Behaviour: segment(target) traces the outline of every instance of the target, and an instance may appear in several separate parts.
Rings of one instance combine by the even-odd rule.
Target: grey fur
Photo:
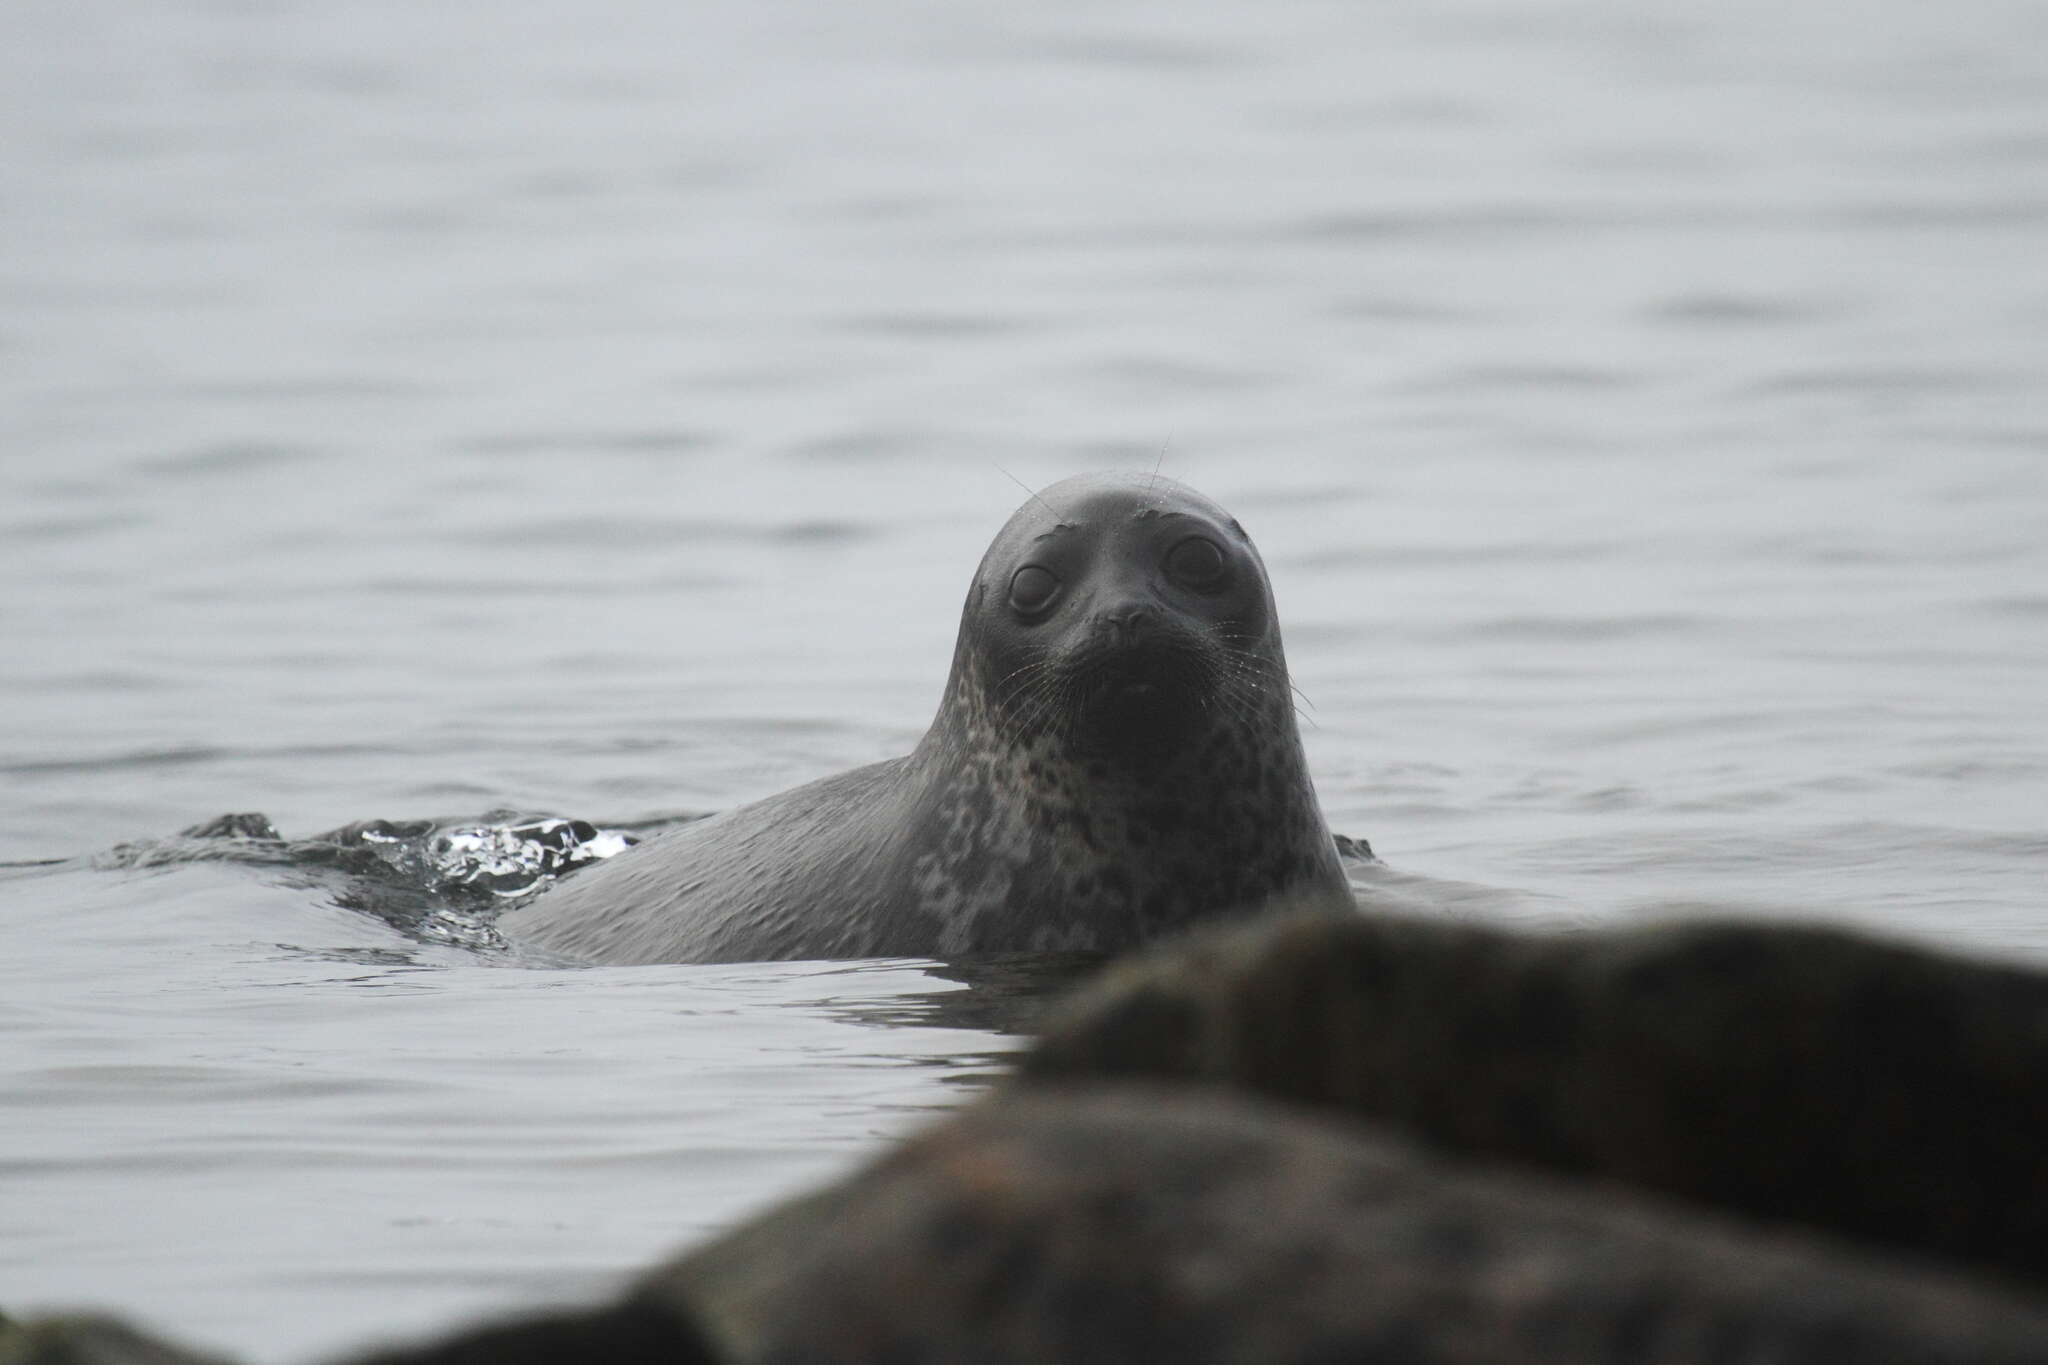
[[[989,548],[969,590],[944,703],[912,754],[823,779],[687,826],[584,872],[500,922],[513,941],[587,960],[621,963],[908,956],[948,957],[991,952],[1124,949],[1198,922],[1255,910],[1277,899],[1348,907],[1346,883],[1306,769],[1266,572],[1243,529],[1218,506],[1177,482],[1148,475],[1094,475],[1061,481],[1019,508]],[[1191,540],[1217,547],[1225,564],[1221,585],[1195,592],[1168,564]],[[1013,608],[1013,583],[1024,566],[1058,580],[1055,601],[1034,619]]]

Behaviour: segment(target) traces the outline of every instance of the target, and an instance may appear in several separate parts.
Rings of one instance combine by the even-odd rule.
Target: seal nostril
[[[1111,640],[1120,645],[1132,644],[1151,635],[1155,631],[1157,620],[1156,612],[1150,606],[1132,605],[1107,610],[1099,616],[1102,627]]]

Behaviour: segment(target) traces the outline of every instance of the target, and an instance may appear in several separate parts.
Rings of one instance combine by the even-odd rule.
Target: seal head
[[[1271,596],[1258,555],[1237,521],[1178,484],[1086,478],[1058,484],[1015,514],[983,559],[967,604],[955,657],[953,694],[1012,742],[1050,740],[1065,758],[1136,772],[1164,769],[1209,730],[1211,713],[1221,706],[1257,711],[1271,688],[1285,700],[1286,679]]]
[[[823,780],[693,825],[596,866],[500,922],[513,939],[600,961],[689,961],[1077,950],[1120,951],[1195,923],[1279,904],[1349,907],[1349,892],[1302,755],[1274,603],[1262,561],[1242,527],[1223,509],[1181,483],[1146,475],[1088,475],[1057,483],[1021,506],[989,547],[969,588],[943,706],[911,755]]]

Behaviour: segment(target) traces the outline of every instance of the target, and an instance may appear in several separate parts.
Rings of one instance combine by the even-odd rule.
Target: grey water
[[[105,857],[229,811],[264,811],[292,838],[359,821],[538,811],[618,825],[710,811],[909,747],[935,708],[969,571],[1022,492],[1085,468],[1162,468],[1236,511],[1270,564],[1326,814],[1386,860],[1359,875],[1367,902],[1522,923],[1596,925],[1698,910],[1848,922],[1978,955],[2048,960],[2048,11],[2030,0],[1686,5],[1590,0],[1050,6],[517,0],[487,7],[246,0],[18,0],[0,54],[0,863],[0,1309],[104,1306],[217,1348],[292,1360],[481,1313],[599,1294],[650,1258],[855,1162],[985,1083],[1020,1039],[1003,999],[1034,988],[918,962],[563,970],[400,932],[307,868]]]

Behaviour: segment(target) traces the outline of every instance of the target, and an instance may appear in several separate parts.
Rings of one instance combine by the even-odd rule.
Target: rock
[[[53,1315],[17,1323],[0,1316],[0,1365],[226,1365],[221,1357],[194,1352],[156,1339],[117,1320],[99,1315]]]
[[[1902,1260],[1851,1253],[1815,1237],[1765,1232],[1595,1185],[1466,1167],[1349,1125],[1223,1094],[1129,1086],[1001,1096],[913,1139],[849,1182],[795,1204],[657,1273],[640,1292],[696,1314],[731,1362],[1022,1365],[1282,1365],[1377,1359],[1412,1365],[1690,1365],[1694,1362],[2035,1362],[2048,1358],[2048,1313]]]
[[[1305,917],[1218,934],[1114,967],[1061,1016],[1020,1066],[1025,1085],[1084,1078],[1174,1079],[1282,1099],[1389,1124],[1446,1152],[1598,1176],[1772,1220],[1790,1220],[2042,1284],[2048,1261],[2048,977],[2018,968],[1967,961],[1826,928],[1711,923],[1539,936],[1408,919]]]
[[[666,1305],[639,1298],[630,1298],[595,1310],[559,1312],[485,1323],[422,1346],[381,1351],[355,1358],[355,1365],[581,1365],[589,1361],[607,1365],[713,1365],[718,1360],[690,1320]]]
[[[568,1310],[483,1323],[422,1346],[385,1349],[352,1358],[352,1365],[588,1365],[716,1365],[699,1331],[671,1308],[648,1299],[628,1299],[594,1310]],[[116,1320],[97,1316],[58,1316],[15,1325],[0,1317],[0,1365],[227,1365],[223,1358],[192,1352],[147,1335]]]

